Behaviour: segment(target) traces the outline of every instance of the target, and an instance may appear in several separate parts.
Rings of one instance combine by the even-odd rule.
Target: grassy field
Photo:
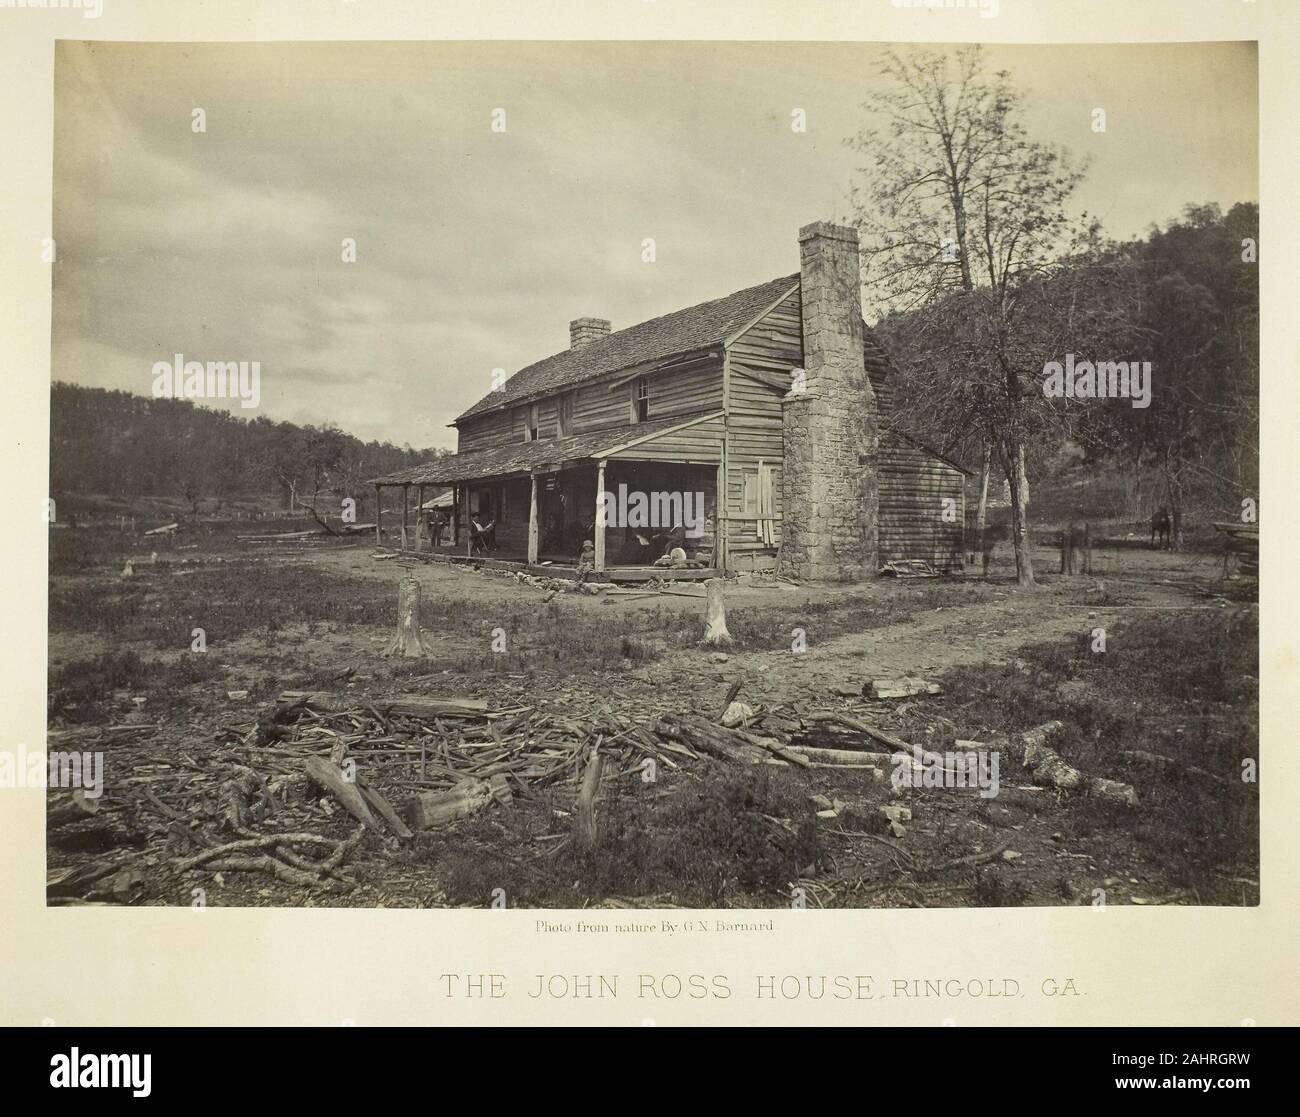
[[[633,778],[606,779],[600,797],[601,842],[592,850],[573,840],[575,786],[555,786],[396,845],[368,836],[357,849],[356,888],[342,896],[303,894],[277,881],[205,880],[214,904],[485,905],[499,889],[512,905],[577,907],[613,903],[653,906],[1002,906],[1109,902],[1239,904],[1258,903],[1258,796],[1240,774],[1258,746],[1256,607],[1201,596],[1214,564],[1199,556],[1133,555],[1098,578],[1055,579],[1027,592],[1010,585],[1005,558],[992,579],[873,583],[861,588],[791,589],[756,581],[728,589],[731,645],[724,660],[700,645],[702,603],[677,596],[618,603],[573,593],[543,603],[541,590],[486,573],[422,567],[422,626],[434,650],[410,661],[383,656],[395,616],[394,566],[371,561],[367,545],[332,541],[268,551],[213,531],[150,544],[112,531],[51,533],[50,715],[52,728],[148,722],[157,732],[108,770],[178,752],[205,764],[224,764],[221,742],[241,733],[285,689],[331,690],[356,700],[400,692],[485,698],[496,705],[535,704],[581,719],[603,710],[642,719],[691,710],[713,719],[731,681],[755,707],[846,711],[933,749],[960,739],[991,742],[1055,718],[1066,725],[1055,747],[1077,768],[1135,786],[1141,805],[1132,811],[1086,796],[1038,789],[985,800],[939,788],[895,791],[863,771],[688,764],[649,783]],[[942,694],[889,704],[854,699],[841,683],[905,672],[939,679]],[[151,868],[135,902],[182,903],[193,880],[176,878],[164,860]],[[73,863],[89,853],[65,838],[53,845],[50,864]],[[881,808],[904,804],[913,812],[902,837],[892,832]],[[792,655],[789,636],[796,627],[809,633],[809,654]],[[1156,772],[1132,753],[1159,754],[1176,763]],[[397,762],[386,766],[396,795],[410,774]],[[1101,623],[1108,630],[1105,654],[1094,652],[1091,631]],[[1005,785],[1028,786],[1028,774],[1006,770]],[[109,858],[139,857],[125,839]],[[143,841],[158,821],[126,830]],[[496,631],[508,633],[504,651],[492,651]],[[193,651],[195,629],[203,630],[206,651]]]

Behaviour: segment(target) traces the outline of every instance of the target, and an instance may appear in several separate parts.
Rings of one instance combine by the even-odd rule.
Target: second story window
[[[632,399],[632,421],[642,423],[648,421],[648,407],[649,403],[648,390],[646,379],[642,377],[637,379],[633,382]]]
[[[569,392],[559,397],[557,412],[557,436],[562,438],[573,434],[574,398],[574,392]]]
[[[536,441],[539,436],[538,404],[530,404],[521,409],[524,417],[524,441],[529,442]]]

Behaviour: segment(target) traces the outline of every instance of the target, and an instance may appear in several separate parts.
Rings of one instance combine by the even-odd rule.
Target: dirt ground
[[[57,874],[98,862],[113,868],[126,889],[89,891],[60,902],[186,903],[197,880],[212,904],[476,905],[486,902],[499,850],[523,840],[505,809],[398,848],[388,839],[369,838],[358,848],[354,888],[341,895],[305,891],[254,873],[175,872],[174,827],[190,805],[184,794],[152,808],[135,794],[150,767],[180,752],[201,770],[224,763],[222,750],[272,705],[280,689],[334,690],[361,704],[371,695],[400,693],[484,698],[501,708],[526,705],[575,717],[619,711],[637,720],[689,709],[714,717],[730,685],[755,710],[843,711],[911,741],[938,744],[958,736],[1025,727],[993,724],[982,689],[1025,684],[1045,714],[1088,726],[1106,699],[1073,667],[1057,682],[1021,656],[1146,622],[1211,623],[1254,606],[1224,599],[1217,557],[1128,549],[1096,552],[1091,576],[1056,577],[1052,552],[1037,552],[1040,586],[1016,588],[1005,555],[990,579],[878,580],[864,587],[804,587],[756,576],[729,582],[725,598],[736,645],[723,651],[701,647],[703,590],[685,583],[672,595],[561,594],[544,604],[544,589],[501,574],[436,564],[417,565],[432,655],[408,665],[382,655],[392,635],[397,567],[361,545],[233,553],[180,544],[153,564],[141,555],[131,583],[121,578],[117,559],[52,569],[51,728],[85,734],[103,726],[147,725],[149,732],[115,746],[105,796],[113,822],[51,832],[50,869]],[[795,772],[776,811],[788,826],[800,823],[800,800],[819,795],[836,804],[836,817],[821,821],[814,864],[794,866],[779,884],[726,884],[717,906],[788,904],[791,887],[814,906],[1094,903],[1099,892],[1111,903],[1256,903],[1258,868],[1237,849],[1214,867],[1188,845],[1185,865],[1162,864],[1150,820],[1031,785],[1027,773],[1003,774],[1015,792],[992,804],[938,789],[896,792],[851,769]],[[571,894],[511,881],[527,906],[674,905],[699,895],[688,882],[637,895],[616,873]],[[1252,694],[1239,704],[1169,701],[1173,715],[1129,722],[1127,745],[1167,754],[1208,718],[1254,717]],[[943,694],[884,704],[860,696],[865,680],[900,676],[944,680]],[[195,678],[183,652],[190,625],[215,612],[209,657]],[[908,802],[914,815],[903,837],[864,831],[890,803]],[[656,795],[708,795],[710,775],[675,774]],[[294,809],[340,840],[349,831],[343,818],[312,804]],[[65,619],[85,599],[110,612],[79,625]],[[570,788],[538,824],[545,830],[569,814]],[[119,679],[115,659],[126,651],[145,666]],[[466,849],[482,853],[483,881],[466,871]],[[492,655],[496,632],[505,632],[515,658]],[[102,694],[83,678],[103,670]],[[131,790],[113,777],[131,771]]]

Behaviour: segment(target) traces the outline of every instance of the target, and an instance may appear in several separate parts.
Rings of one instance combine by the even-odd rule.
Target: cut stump
[[[399,581],[398,613],[396,633],[393,642],[385,649],[385,654],[414,658],[428,655],[429,651],[421,635],[419,618],[421,593],[419,582],[411,575]]]
[[[706,590],[706,628],[703,638],[703,643],[716,646],[733,644],[732,638],[727,629],[723,593],[723,583],[721,579],[710,579],[705,582]]]

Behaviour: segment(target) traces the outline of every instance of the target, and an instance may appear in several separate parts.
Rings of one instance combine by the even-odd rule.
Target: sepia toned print
[[[1258,905],[1259,193],[1255,47],[1251,44],[970,46],[807,43],[402,43],[116,44],[61,41],[56,48],[47,752],[0,755],[0,780],[47,789],[48,903],[188,907],[747,908]]]

